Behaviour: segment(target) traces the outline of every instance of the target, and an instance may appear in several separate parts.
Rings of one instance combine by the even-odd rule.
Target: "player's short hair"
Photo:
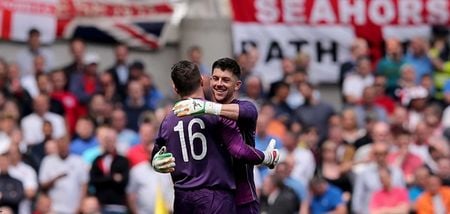
[[[172,66],[171,71],[171,78],[177,91],[180,96],[187,96],[191,94],[201,86],[201,75],[198,66],[194,63],[186,60],[182,60]]]
[[[239,79],[240,79],[241,73],[241,69],[239,65],[234,59],[228,58],[222,58],[215,61],[212,66],[212,71],[217,68],[218,68],[224,71],[227,70],[229,71]]]

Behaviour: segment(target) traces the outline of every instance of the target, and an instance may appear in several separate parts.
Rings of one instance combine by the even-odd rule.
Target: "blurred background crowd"
[[[450,119],[450,49],[446,28],[436,28],[430,41],[418,36],[405,44],[394,38],[385,39],[385,57],[374,60],[370,55],[367,41],[359,38],[352,42],[351,50],[352,58],[341,65],[339,86],[342,109],[325,100],[317,86],[309,82],[310,56],[302,52],[293,58],[284,58],[279,71],[283,78],[268,85],[262,83],[260,73],[253,70],[260,51],[254,47],[235,57],[242,68],[242,85],[239,98],[253,101],[259,110],[256,133],[256,147],[263,151],[271,138],[277,139],[277,145],[283,155],[278,166],[273,171],[263,167],[255,167],[255,179],[264,213],[409,213],[450,213],[450,207]],[[169,175],[158,174],[151,169],[149,159],[160,122],[170,110],[177,97],[172,93],[162,94],[145,64],[129,57],[127,45],[119,44],[111,48],[115,56],[115,63],[101,71],[97,65],[103,60],[99,54],[85,51],[87,45],[82,39],[72,38],[67,48],[73,57],[71,63],[55,69],[54,55],[49,49],[40,45],[40,31],[33,29],[28,32],[28,46],[16,53],[0,52],[0,57],[15,54],[17,60],[11,61],[0,60],[0,149],[0,201],[0,205],[19,213],[152,213],[161,203],[170,210],[173,199],[172,184]],[[205,80],[209,79],[210,67],[202,62],[202,48],[193,45],[188,51],[188,59],[197,64]],[[204,87],[206,94],[211,95],[210,88]]]

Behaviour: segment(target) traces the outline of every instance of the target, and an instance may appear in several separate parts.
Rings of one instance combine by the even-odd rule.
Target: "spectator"
[[[32,167],[22,161],[22,155],[20,152],[18,145],[11,145],[9,152],[10,159],[9,174],[13,177],[17,179],[22,183],[24,191],[24,198],[21,202],[19,206],[19,214],[27,214],[31,213],[31,209],[32,201],[36,195],[38,188],[37,177],[36,173]]]
[[[53,91],[53,83],[50,79],[50,78],[49,74],[38,74],[40,75],[36,75],[37,86],[38,88],[39,94],[43,94],[48,96],[50,99],[50,107],[49,111],[57,114],[63,116],[65,116],[65,111],[63,104],[60,100],[55,99],[51,96]]]
[[[136,60],[132,62],[129,67],[129,76],[128,81],[134,80],[138,80],[146,73],[145,70],[145,66],[140,60]]]
[[[390,115],[393,113],[396,103],[394,99],[386,94],[386,89],[387,79],[386,77],[382,75],[376,74],[375,77],[373,86],[375,89],[376,96],[375,101],[376,104],[381,107]]]
[[[104,97],[105,97],[106,101],[111,103],[115,106],[122,106],[122,103],[124,98],[118,92],[118,88],[115,82],[111,73],[107,72],[104,72],[100,74],[100,82],[102,90],[101,92]]]
[[[45,70],[48,71],[52,69],[54,65],[53,55],[50,50],[46,49],[41,46],[41,32],[37,29],[33,28],[28,31],[28,46],[20,51],[18,53],[16,57],[16,62],[20,63],[20,70],[23,72],[21,76],[34,75],[32,72],[33,68],[33,61],[36,56],[42,56],[45,60]]]
[[[102,94],[96,93],[91,98],[89,102],[88,109],[88,115],[94,122],[97,127],[102,125],[109,124],[110,124],[111,114],[113,108],[111,103],[108,102]]]
[[[448,213],[450,210],[450,191],[449,187],[443,187],[440,178],[433,175],[428,177],[427,182],[426,190],[418,199],[416,204],[417,212],[418,214],[435,213]]]
[[[72,56],[72,62],[64,67],[62,70],[63,70],[68,80],[67,82],[70,82],[70,77],[74,74],[78,74],[83,72],[84,68],[85,48],[85,41],[80,38],[73,38],[70,42],[69,46],[70,48],[70,52]]]
[[[110,67],[107,71],[108,72],[112,74],[115,82],[118,89],[119,94],[123,97],[125,97],[126,87],[126,86],[129,81],[129,77],[130,73],[129,74],[128,57],[128,47],[124,44],[118,44],[115,48],[114,52],[115,54],[115,64]]]
[[[157,88],[155,84],[152,76],[146,73],[145,73],[139,79],[143,87],[144,87],[145,97],[147,108],[153,111],[157,108],[159,103],[164,97],[161,91]]]
[[[0,207],[8,208],[12,210],[11,214],[12,213],[18,213],[19,209],[19,205],[21,201],[25,198],[25,195],[22,182],[11,175],[9,171],[10,163],[10,157],[9,153],[10,147],[10,141],[6,140],[2,140],[0,143],[0,196],[1,194],[0,201]]]
[[[69,149],[70,140],[66,137],[57,139],[58,154],[46,156],[42,162],[39,174],[39,180],[42,190],[48,192],[52,202],[52,211],[56,213],[75,213],[79,211],[82,198],[86,195],[88,176],[87,169],[82,159],[78,156],[70,154]]]
[[[65,116],[66,123],[68,127],[69,133],[74,134],[76,122],[79,116],[78,101],[74,94],[67,90],[66,90],[68,83],[67,78],[63,70],[56,70],[51,73],[51,81],[53,84],[53,90],[51,94],[51,98],[58,101],[63,105]]]
[[[130,148],[127,154],[127,157],[129,160],[131,168],[142,162],[149,160],[151,148],[153,148],[154,143],[156,135],[156,128],[153,122],[146,122],[141,124],[139,128],[139,144],[136,145]]]
[[[293,178],[291,175],[293,167],[294,167],[295,161],[292,157],[293,156],[287,156],[283,162],[278,163],[275,169],[275,174],[279,176],[283,181],[284,185],[285,185],[293,190],[299,200],[300,205],[301,201],[306,199],[307,195],[307,191],[305,186],[302,182],[298,180]]]
[[[443,111],[440,105],[436,104],[430,104],[432,105],[427,105],[423,113],[423,120],[425,121],[431,132],[431,137],[442,137],[444,132],[444,128],[441,121],[443,117]]]
[[[49,112],[49,96],[42,94],[33,99],[33,105],[34,113],[31,114],[23,118],[21,122],[21,127],[23,132],[24,138],[25,143],[29,145],[34,145],[39,143],[44,140],[44,133],[35,130],[42,130],[43,121],[47,120],[51,123],[53,128],[52,137],[57,138],[63,137],[66,133],[66,129],[65,125],[64,118],[54,113]]]
[[[446,104],[446,108],[444,110],[442,118],[442,125],[448,130],[450,130],[450,80],[448,80],[443,91],[444,93],[444,103]],[[449,139],[450,141],[450,137],[448,137]]]
[[[262,86],[262,83],[260,78],[256,76],[248,76],[246,81],[245,79],[245,91],[241,94],[242,98],[240,99],[247,99],[255,103],[255,105],[259,106],[263,103],[264,93]]]
[[[431,132],[429,128],[426,124],[425,122],[422,122],[418,123],[414,130],[414,137],[413,141],[414,143],[410,146],[411,148],[411,152],[416,155],[420,157],[422,160],[427,161],[429,158],[429,140],[431,136]]]
[[[100,91],[100,85],[99,80],[97,74],[98,64],[100,60],[99,56],[95,53],[87,53],[84,57],[85,68],[82,73],[73,73],[70,78],[69,86],[69,90],[74,94],[81,105],[85,107],[88,103],[92,96],[96,93]]]
[[[376,72],[387,77],[387,91],[390,96],[394,96],[394,91],[397,86],[398,80],[400,77],[400,67],[404,64],[404,60],[402,54],[402,50],[401,45],[399,40],[392,38],[390,38],[385,41],[386,47],[386,54],[384,58],[379,61],[377,65]]]
[[[410,186],[408,190],[409,194],[409,199],[411,206],[412,210],[415,211],[416,209],[416,202],[417,200],[425,190],[425,189],[427,185],[427,180],[430,175],[430,174],[429,170],[425,167],[421,167],[414,172],[415,174],[414,179],[415,179],[414,183]]]
[[[402,92],[400,91],[405,90],[407,90],[416,86],[417,85],[418,85],[416,81],[416,72],[414,67],[408,64],[405,64],[401,66],[400,71],[401,73],[400,78],[398,81],[398,83],[399,89],[397,90],[395,95],[400,94],[401,96]]]
[[[283,142],[283,149],[279,152],[281,152],[282,156],[286,158],[286,163],[288,171],[290,171],[290,176],[294,180],[300,182],[305,188],[313,176],[315,168],[316,167],[314,157],[311,151],[306,148],[302,148],[298,146],[298,139],[296,135],[290,132],[285,135]],[[292,166],[292,169],[288,168]]]
[[[327,134],[329,118],[334,114],[334,110],[332,106],[318,99],[314,94],[314,87],[309,83],[305,82],[305,83],[300,84],[300,91],[305,99],[305,103],[298,108],[295,112],[295,115],[303,126],[309,127],[313,126],[317,128],[319,135],[319,142],[323,142],[326,138]]]
[[[369,55],[369,51],[368,44],[366,40],[361,38],[356,38],[352,43],[350,50],[351,54],[351,58],[346,61],[340,66],[339,79],[339,86],[342,88],[344,80],[347,76],[349,74],[353,72],[356,65],[357,58],[358,59],[362,57],[368,57]]]
[[[441,180],[442,184],[446,186],[450,186],[450,159],[447,157],[442,157],[437,160],[437,169],[436,174]]]
[[[188,48],[187,55],[188,60],[189,60],[197,65],[202,76],[210,77],[210,72],[206,65],[202,62],[203,52],[200,46],[195,45]]]
[[[14,97],[17,101],[22,118],[23,117],[31,113],[32,112],[32,108],[31,108],[33,100],[31,96],[28,92],[22,85],[21,80],[21,76],[19,66],[15,63],[11,63],[8,68],[8,96],[10,97]]]
[[[299,88],[301,83],[308,81],[308,76],[306,72],[301,70],[296,70],[295,72],[286,77],[284,81],[288,83],[290,86],[289,94],[287,98],[287,102],[289,105],[291,109],[296,109],[301,105],[304,103],[304,98],[301,94]]]
[[[75,130],[76,137],[72,141],[70,147],[70,153],[73,154],[77,155],[81,155],[87,150],[94,147],[98,146],[98,142],[94,135],[95,133],[95,126],[93,121],[88,117],[80,117],[77,122],[76,127],[76,132]]]
[[[388,144],[381,142],[375,142],[372,147],[372,154],[374,158],[374,163],[369,165],[361,172],[355,176],[355,182],[353,190],[352,203],[352,208],[354,213],[369,213],[369,208],[370,196],[376,191],[380,190],[383,187],[379,178],[379,169],[383,168],[387,168],[391,171],[392,185],[394,187],[405,187],[404,179],[402,173],[400,169],[392,166],[388,166],[386,158],[388,154]]]
[[[101,214],[101,211],[99,202],[97,198],[92,196],[88,196],[83,199],[80,212],[82,214]]]
[[[51,206],[52,208],[52,203],[50,197],[46,194],[41,192],[40,194],[39,192],[37,199],[36,198],[36,203],[33,214],[50,214],[52,213]]]
[[[375,100],[376,96],[376,92],[374,87],[373,86],[369,86],[369,87],[364,88],[362,96],[361,104],[354,107],[354,110],[357,116],[358,126],[358,127],[362,128],[365,127],[365,118],[367,118],[369,114],[370,115],[374,117],[379,121],[388,122],[387,114],[385,110],[382,108],[376,105]]]
[[[117,134],[113,129],[108,127],[104,141],[104,149],[102,154],[95,159],[90,170],[90,179],[89,184],[95,188],[95,195],[98,199],[101,205],[102,213],[126,213],[126,197],[125,190],[129,177],[129,162],[125,157],[118,155],[116,150]]]
[[[256,127],[255,144],[255,148],[261,151],[263,151],[268,145],[270,141],[270,140],[275,139],[277,142],[275,147],[278,149],[281,149],[282,145],[279,139],[274,136],[270,135],[267,131],[268,131],[268,127],[270,120],[270,115],[266,114],[260,114],[257,119]],[[263,179],[268,175],[269,171],[268,167],[262,166],[258,166],[258,169],[262,179]]]
[[[371,198],[369,207],[370,213],[378,214],[379,213],[408,213],[409,209],[408,202],[408,194],[406,189],[402,187],[393,187],[392,182],[391,173],[389,169],[385,168],[380,168],[378,174],[379,172],[379,178],[382,185],[382,189],[378,191],[374,192]]]
[[[342,111],[341,115],[342,133],[342,137],[344,141],[344,143],[352,146],[355,150],[359,148],[361,146],[362,142],[361,142],[363,137],[367,134],[367,130],[363,128],[359,128],[357,123],[357,119],[355,111],[352,109],[346,109]]]
[[[126,114],[123,110],[119,108],[120,109],[115,109],[112,113],[111,121],[112,127],[118,134],[117,143],[117,147],[118,153],[122,155],[126,155],[130,147],[134,146],[135,145],[139,142],[137,133],[135,131],[126,128],[127,120]]]
[[[146,105],[143,85],[138,81],[132,81],[128,84],[127,97],[124,104],[124,111],[126,112],[128,120],[127,127],[128,128],[132,130],[137,131],[138,129],[138,122],[140,115],[148,109]]]
[[[410,48],[406,55],[405,56],[405,63],[412,65],[417,73],[415,81],[417,84],[421,80],[423,76],[427,74],[432,75],[433,73],[433,66],[431,61],[429,57],[428,56],[428,47],[427,42],[424,38],[420,37],[416,37],[410,40]]]
[[[127,187],[127,194],[128,202],[130,206],[130,210],[132,213],[141,214],[153,213],[155,210],[155,204],[158,197],[162,197],[166,203],[165,205],[168,210],[172,210],[174,198],[173,185],[169,174],[161,174],[154,171],[151,165],[151,160],[147,160],[140,163],[131,168],[128,186]],[[149,148],[149,153],[153,150],[152,144]]]
[[[43,123],[42,128],[42,132],[44,135],[44,139],[40,142],[34,145],[28,145],[28,148],[29,152],[35,161],[40,165],[42,160],[43,160],[44,156],[46,156],[45,148],[47,147],[47,143],[55,138],[52,136],[53,130],[53,126],[51,122],[46,120]]]
[[[21,83],[22,87],[26,89],[30,95],[34,98],[36,96],[40,93],[37,84],[37,76],[45,73],[47,72],[43,70],[44,58],[41,56],[36,56],[33,60],[33,68],[32,75],[28,75],[24,76],[21,77]]]
[[[347,75],[344,79],[343,84],[343,88],[342,92],[344,96],[346,103],[350,105],[355,105],[359,103],[362,97],[363,92],[364,88],[369,87],[367,86],[372,86],[374,82],[374,78],[372,74],[370,58],[358,58],[356,62],[355,72]]]
[[[302,207],[307,207],[309,208],[310,213],[314,214],[325,213],[331,213],[342,214],[347,213],[347,211],[345,203],[342,199],[342,193],[340,189],[331,185],[325,180],[317,177],[312,179],[310,183],[311,194],[309,204],[306,204],[307,206],[303,203]]]
[[[287,96],[288,98],[290,88],[288,84],[284,82],[280,81],[271,84],[269,95],[270,102],[272,103],[275,108],[275,118],[279,119],[282,122],[288,122],[288,121],[290,117],[293,113],[293,111],[290,107],[287,102]]]
[[[282,179],[275,175],[270,175],[265,178],[263,183],[262,194],[260,201],[261,201],[261,213],[273,214],[278,213],[293,213],[298,211],[300,206],[298,202],[299,200],[293,190],[285,186]]]
[[[425,88],[424,88],[420,86],[417,87],[409,88],[405,93],[404,97],[401,98],[401,101],[404,105],[408,107],[409,113],[409,118],[408,118],[410,130],[413,131],[419,122],[423,120],[423,113],[427,105],[427,103],[429,95]]]
[[[388,162],[392,165],[401,169],[406,182],[409,186],[414,180],[414,172],[422,166],[424,162],[420,157],[412,153],[409,146],[412,140],[409,131],[403,130],[396,134],[394,142],[396,142],[396,147],[397,145],[396,151],[392,152],[388,155]]]

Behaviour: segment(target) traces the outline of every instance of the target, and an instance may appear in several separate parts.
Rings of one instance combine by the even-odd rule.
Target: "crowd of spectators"
[[[265,213],[409,213],[450,213],[450,146],[450,48],[445,33],[438,32],[432,35],[432,41],[417,37],[404,47],[396,38],[386,39],[385,58],[371,59],[368,43],[362,38],[355,39],[351,47],[351,58],[341,65],[339,84],[343,108],[337,109],[325,100],[318,89],[307,80],[311,71],[309,54],[301,52],[294,58],[284,58],[280,68],[283,78],[266,86],[254,68],[259,56],[258,49],[252,47],[235,58],[242,67],[242,85],[239,98],[253,101],[259,110],[256,133],[256,148],[264,150],[271,138],[277,139],[277,147],[282,153],[282,159],[274,170],[259,166],[255,167],[255,181],[261,201],[261,211]],[[9,62],[0,59],[0,206],[15,213],[153,213],[157,197],[162,196],[170,210],[173,199],[173,188],[169,175],[156,173],[152,170],[149,159],[160,122],[171,109],[175,97],[159,92],[143,62],[129,59],[127,46],[120,44],[114,47],[115,63],[103,72],[97,67],[102,58],[94,53],[85,52],[87,43],[80,39],[71,39],[69,49],[74,61],[61,68],[55,68],[51,51],[40,45],[40,31],[31,30],[27,47],[17,53],[17,61]],[[209,78],[208,66],[202,63],[202,50],[196,45],[188,50],[189,59],[197,63],[205,80]],[[212,93],[206,82],[204,90],[209,97]],[[7,150],[1,150],[3,144],[11,144]]]

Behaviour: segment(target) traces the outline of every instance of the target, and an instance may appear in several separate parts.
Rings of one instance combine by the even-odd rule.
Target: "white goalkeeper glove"
[[[155,155],[153,158],[152,163],[152,167],[153,167],[155,171],[162,173],[169,173],[175,171],[175,159],[171,153],[166,152],[166,148],[164,145]]]
[[[182,100],[176,103],[172,109],[175,115],[179,117],[193,115],[208,114],[219,115],[221,111],[222,107],[222,104],[212,102],[199,99],[195,99],[189,98],[190,99]]]
[[[263,151],[264,155],[264,159],[262,163],[264,165],[272,169],[275,167],[278,162],[280,157],[280,153],[279,152],[275,147],[276,142],[275,139],[271,139],[265,151]]]

